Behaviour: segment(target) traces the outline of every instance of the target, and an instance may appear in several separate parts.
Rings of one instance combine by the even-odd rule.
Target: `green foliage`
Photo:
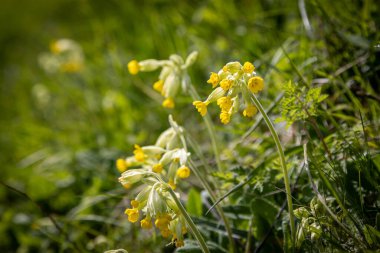
[[[202,204],[201,197],[199,192],[192,188],[189,192],[188,195],[188,197],[186,205],[186,209],[190,215],[198,216],[202,216]]]
[[[184,56],[196,49],[200,57],[188,73],[202,97],[211,90],[206,81],[210,71],[221,68],[225,62],[233,60],[254,62],[257,71],[265,80],[265,91],[258,97],[270,116],[293,126],[288,129],[275,125],[284,147],[291,182],[299,239],[297,243],[299,252],[373,252],[380,247],[380,211],[379,207],[380,155],[379,40],[380,8],[376,1],[326,1],[233,1],[227,0],[197,1],[96,1],[20,1],[4,0],[0,9],[0,165],[0,247],[2,252],[101,252],[118,248],[133,252],[201,252],[198,245],[188,234],[185,247],[177,249],[154,231],[141,230],[138,223],[130,224],[123,212],[137,189],[124,190],[116,180],[119,176],[114,160],[131,152],[135,143],[143,145],[152,142],[168,126],[167,117],[168,112],[183,126],[199,147],[190,157],[211,185],[231,225],[238,252],[291,252],[289,221],[285,199],[283,176],[279,169],[276,147],[259,115],[251,119],[235,116],[227,126],[221,125],[213,107],[208,110],[213,122],[225,172],[217,172],[207,133],[188,96],[178,96],[176,108],[169,111],[160,107],[161,97],[150,87],[157,79],[158,73],[146,73],[136,76],[128,75],[127,64],[132,59],[165,58],[174,53]],[[202,193],[202,185],[192,175],[188,183],[178,187],[185,204],[207,241],[211,252],[228,252],[229,244],[225,228],[215,208],[204,214],[214,203]],[[40,56],[49,51],[49,44],[60,38],[71,38],[83,48],[84,68],[79,72],[46,72],[39,64]],[[313,182],[326,203],[324,207],[313,187]],[[309,162],[310,178],[304,165],[305,158]],[[299,122],[315,119],[314,126]],[[306,142],[308,151],[305,157],[303,146]]]
[[[287,127],[291,126],[295,122],[301,120],[306,120],[310,117],[314,117],[319,115],[319,111],[318,108],[321,102],[329,96],[326,94],[321,94],[321,87],[312,88],[308,89],[305,87],[300,87],[290,81],[283,85],[284,95],[281,101],[281,117],[274,122],[279,122],[286,121]]]

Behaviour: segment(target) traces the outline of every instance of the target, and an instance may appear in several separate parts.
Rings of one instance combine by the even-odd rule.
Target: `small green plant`
[[[326,94],[321,94],[321,87],[309,88],[303,86],[301,87],[290,81],[283,85],[284,96],[281,102],[281,117],[275,120],[276,123],[286,121],[287,127],[291,126],[295,122],[301,120],[306,120],[311,117],[315,117],[321,114],[318,112],[320,111],[319,106],[321,102],[325,100],[329,96]]]

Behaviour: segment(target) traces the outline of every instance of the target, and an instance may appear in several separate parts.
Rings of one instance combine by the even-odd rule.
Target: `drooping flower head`
[[[170,56],[168,60],[160,60],[150,59],[141,61],[133,60],[130,61],[127,66],[130,74],[135,75],[141,72],[148,72],[156,70],[162,68],[157,81],[153,85],[153,89],[160,93],[164,98],[162,105],[163,107],[171,109],[175,107],[175,103],[174,99],[177,95],[180,89],[185,90],[187,89],[185,80],[186,78],[186,71],[188,67],[192,65],[195,61],[197,57],[198,53],[193,51],[185,60],[180,56],[175,54]],[[213,83],[218,82],[214,80]]]
[[[214,90],[205,101],[194,101],[193,104],[201,115],[204,116],[207,114],[207,106],[211,103],[216,101],[221,110],[220,115],[220,119],[223,124],[228,124],[230,121],[233,114],[239,111],[240,107],[243,107],[244,109],[242,114],[246,117],[252,117],[257,113],[257,109],[253,104],[250,98],[250,94],[253,93],[257,94],[264,89],[264,80],[260,77],[256,75],[255,67],[251,62],[246,62],[242,65],[238,62],[229,62],[221,69],[217,73],[212,72],[208,81],[206,82],[211,84]],[[241,100],[245,103],[240,103]]]
[[[125,213],[131,223],[137,223],[141,216],[140,224],[143,229],[151,229],[155,226],[163,237],[167,237],[172,236],[172,242],[178,247],[184,246],[183,235],[186,231],[186,223],[179,211],[172,196],[168,192],[168,188],[175,189],[179,181],[188,178],[191,173],[188,163],[188,158],[190,155],[183,146],[187,146],[180,139],[180,135],[183,130],[170,116],[169,120],[171,127],[163,132],[158,138],[154,145],[144,146],[135,145],[134,150],[132,155],[124,159],[119,158],[116,162],[117,169],[122,173],[118,180],[127,190],[135,184],[143,183],[145,186],[130,203],[130,207],[126,208]]]

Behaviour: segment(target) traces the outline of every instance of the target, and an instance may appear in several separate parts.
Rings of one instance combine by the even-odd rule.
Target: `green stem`
[[[249,219],[248,231],[247,240],[245,249],[245,253],[250,253],[251,244],[252,228],[254,216],[251,216],[250,221]]]
[[[219,171],[224,171],[224,169],[220,160],[220,155],[216,139],[215,131],[214,126],[211,119],[209,115],[208,114],[201,118],[203,118],[205,124],[210,137],[213,150],[217,166]],[[200,100],[200,97],[196,90],[190,82],[188,82],[189,93],[190,93],[191,98],[195,101]]]
[[[169,193],[172,197],[179,209],[181,213],[185,219],[187,224],[190,228],[190,229],[197,240],[198,241],[201,248],[204,253],[210,253],[210,252],[204,239],[199,231],[193,221],[180,201],[177,197],[175,193],[168,184],[167,188]]]
[[[269,129],[277,148],[278,153],[280,158],[284,176],[284,181],[286,193],[288,208],[290,224],[292,241],[293,248],[294,250],[295,236],[295,227],[292,201],[290,185],[289,181],[289,177],[286,165],[285,157],[281,143],[272,123],[261,104],[253,93],[251,93],[251,99],[262,115]]]

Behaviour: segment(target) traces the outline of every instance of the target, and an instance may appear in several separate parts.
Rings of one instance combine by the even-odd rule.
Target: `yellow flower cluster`
[[[252,117],[257,113],[257,109],[252,103],[249,92],[251,92],[256,94],[264,89],[264,80],[260,77],[256,75],[254,66],[251,62],[246,62],[242,65],[238,62],[229,62],[220,70],[216,73],[212,72],[207,82],[212,85],[213,91],[205,101],[194,101],[193,104],[200,114],[204,117],[207,113],[207,106],[211,103],[215,101],[221,110],[220,115],[220,119],[223,124],[229,124],[232,115],[240,110],[240,100],[244,100],[243,107],[244,107],[243,114],[246,117]]]
[[[139,223],[143,229],[151,229],[154,224],[164,238],[171,236],[174,244],[178,247],[184,246],[183,236],[186,232],[186,223],[174,201],[167,189],[168,185],[174,190],[179,179],[184,179],[189,177],[191,173],[187,166],[188,154],[185,149],[180,147],[181,142],[177,132],[182,130],[173,120],[171,123],[172,127],[164,131],[159,137],[154,145],[144,146],[135,145],[133,155],[124,159],[119,158],[116,162],[117,169],[122,173],[119,180],[122,185],[127,188],[136,183],[143,183],[147,185],[131,202],[131,208],[127,208],[125,212],[130,222],[134,223],[138,221],[140,217],[140,212],[146,216]]]
[[[153,177],[149,179],[150,184],[137,195],[135,199],[131,201],[131,208],[126,208],[125,213],[128,217],[128,221],[132,223],[138,222],[141,212],[144,218],[140,220],[140,226],[144,229],[153,229],[153,224],[160,231],[161,235],[165,238],[172,236],[172,240],[178,248],[179,247],[184,246],[183,237],[187,232],[185,219],[181,215],[177,206],[165,187],[165,185],[156,180]],[[123,183],[128,180],[129,175],[127,173],[119,178],[120,182]]]
[[[162,68],[157,81],[153,85],[153,89],[160,93],[164,98],[162,105],[163,107],[171,109],[175,107],[174,97],[176,96],[181,86],[184,90],[185,87],[186,69],[194,63],[197,57],[198,52],[193,52],[187,57],[185,61],[178,55],[171,55],[168,60],[157,60],[153,59],[145,60],[139,62],[135,60],[130,61],[127,66],[130,74],[135,75],[139,73],[140,71],[143,72],[153,71],[159,68]]]

